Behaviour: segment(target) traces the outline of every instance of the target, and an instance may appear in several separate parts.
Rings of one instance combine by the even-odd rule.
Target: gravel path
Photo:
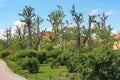
[[[22,77],[17,74],[13,73],[7,65],[6,62],[0,59],[0,80],[26,80],[26,79]]]

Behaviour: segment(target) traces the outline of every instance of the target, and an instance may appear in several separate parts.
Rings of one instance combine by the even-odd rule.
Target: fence
[[[27,80],[29,76],[29,79],[31,76],[32,79],[30,80],[72,80],[69,78],[70,79],[63,78],[59,79],[61,78],[54,77],[50,74],[51,75],[43,77],[39,75],[38,74],[38,73],[31,74],[27,72],[29,71],[21,69],[21,67],[17,66],[14,67],[14,72],[26,78]]]

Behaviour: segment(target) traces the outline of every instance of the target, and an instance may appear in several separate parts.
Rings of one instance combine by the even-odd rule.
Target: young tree
[[[38,50],[39,45],[43,35],[46,29],[41,31],[40,30],[40,26],[39,28],[40,24],[44,21],[43,20],[41,17],[40,18],[38,14],[37,17],[34,19],[35,23],[35,29],[34,34],[35,42],[34,40],[35,44],[35,50]]]
[[[29,40],[29,47],[31,50],[32,46],[32,34],[31,30],[32,26],[32,20],[35,16],[34,8],[33,8],[29,6],[30,7],[26,6],[24,7],[26,8],[24,8],[22,13],[18,14],[24,18],[23,22],[24,21],[27,25],[26,27],[28,28],[28,32]]]
[[[83,14],[81,13],[77,13],[75,9],[75,5],[73,5],[71,12],[71,13],[73,17],[73,19],[75,23],[77,26],[77,34],[78,32],[77,40],[77,44],[79,48],[80,46],[80,41],[81,43],[80,34],[80,25],[83,21]]]
[[[8,48],[10,44],[10,42],[12,35],[11,31],[11,27],[7,29],[6,28],[5,34],[2,36],[6,37],[6,48]]]

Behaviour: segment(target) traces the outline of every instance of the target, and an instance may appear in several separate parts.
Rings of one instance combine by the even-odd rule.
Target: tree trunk
[[[77,24],[78,30],[77,42],[78,47],[80,47],[80,26],[81,25]]]
[[[88,29],[88,30],[85,38],[83,42],[85,46],[88,44],[89,40],[89,37],[91,39],[90,33],[91,29],[91,17],[89,17],[89,21],[88,24],[89,22]]]
[[[29,49],[32,49],[32,40],[31,27],[29,23],[28,25],[28,29],[29,41]]]

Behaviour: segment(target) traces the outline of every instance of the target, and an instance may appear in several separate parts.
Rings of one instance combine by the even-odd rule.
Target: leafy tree
[[[60,35],[62,30],[63,24],[63,19],[65,16],[64,12],[62,11],[62,7],[60,6],[58,6],[58,10],[55,10],[53,11],[48,15],[49,19],[47,19],[51,24],[52,25],[52,29],[54,33],[55,39],[57,39],[58,38],[59,40],[58,36],[60,36],[59,33]],[[51,40],[55,40],[53,39],[52,38],[53,34],[51,37]]]

